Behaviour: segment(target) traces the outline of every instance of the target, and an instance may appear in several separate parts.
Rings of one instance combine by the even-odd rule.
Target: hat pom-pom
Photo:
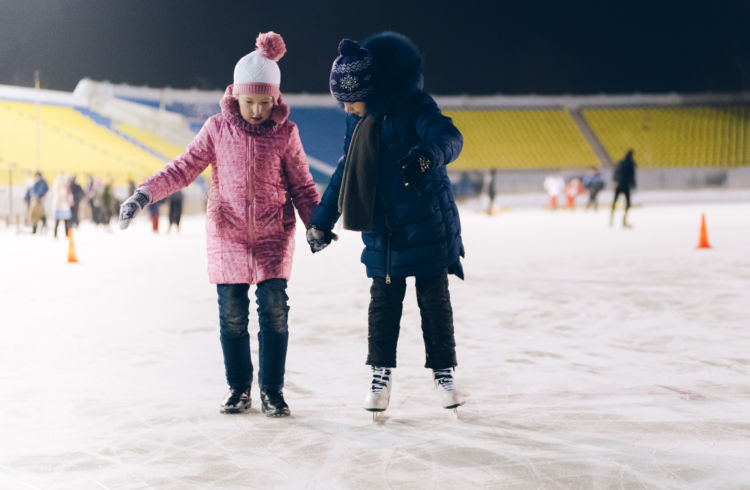
[[[347,57],[351,56],[355,56],[359,54],[360,48],[359,42],[346,38],[340,41],[338,48],[340,54]]]
[[[278,34],[272,31],[259,34],[256,40],[256,47],[261,55],[273,61],[277,61],[281,59],[286,52],[286,47],[283,38]]]

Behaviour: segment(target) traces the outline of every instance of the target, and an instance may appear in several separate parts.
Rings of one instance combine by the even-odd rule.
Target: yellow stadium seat
[[[489,169],[491,168],[514,169],[578,168],[599,165],[599,161],[568,111],[561,109],[478,110],[446,110],[445,114],[453,119],[454,123],[464,136],[464,146],[461,155],[450,167],[451,170]]]
[[[583,115],[613,160],[618,161],[630,147],[635,149],[637,162],[641,168],[734,167],[750,165],[750,107],[745,106],[709,107],[667,107],[605,109],[593,108],[583,110]]]

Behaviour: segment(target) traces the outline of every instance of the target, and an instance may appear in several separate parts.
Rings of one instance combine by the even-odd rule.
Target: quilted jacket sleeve
[[[315,226],[320,229],[332,230],[340,215],[338,211],[338,199],[341,185],[344,166],[345,156],[341,156],[337,167],[333,174],[318,206],[313,213],[310,224]]]
[[[146,186],[151,196],[151,202],[158,201],[182,188],[187,186],[195,180],[215,158],[213,137],[211,129],[215,124],[215,115],[207,121],[199,132],[183,153],[167,165],[160,171],[149,178],[140,186]]]
[[[451,118],[444,116],[433,99],[428,95],[422,93],[417,105],[416,130],[421,140],[419,148],[426,151],[433,156],[435,163],[439,165],[447,165],[458,157],[462,149],[463,143],[463,137],[459,130],[453,125]]]

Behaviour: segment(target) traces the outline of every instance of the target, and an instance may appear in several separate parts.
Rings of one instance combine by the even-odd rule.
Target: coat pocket
[[[230,202],[222,200],[209,200],[207,207],[207,233],[237,243],[245,243],[247,240],[247,224],[245,219],[243,218],[241,210],[236,209]]]
[[[272,185],[265,185],[262,192],[256,193],[254,210],[255,226],[258,231],[258,234],[267,236],[279,234],[284,231],[283,210],[283,206],[279,198],[280,193],[276,186]]]

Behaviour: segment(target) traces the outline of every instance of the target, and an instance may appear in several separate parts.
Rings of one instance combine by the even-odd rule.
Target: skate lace
[[[434,373],[435,380],[439,387],[447,391],[453,391],[457,389],[454,383],[454,380],[451,369],[441,369],[439,370],[435,370]]]
[[[371,386],[371,391],[374,393],[380,393],[385,389],[390,378],[391,370],[388,368],[373,368],[373,376]]]

